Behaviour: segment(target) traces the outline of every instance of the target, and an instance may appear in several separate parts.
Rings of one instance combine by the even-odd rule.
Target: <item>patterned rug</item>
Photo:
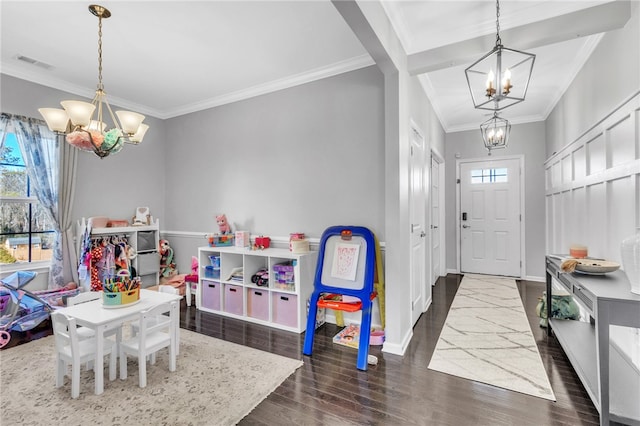
[[[542,362],[521,301],[515,280],[510,278],[481,275],[465,274],[452,304],[428,368],[455,376],[554,401],[555,397]]]
[[[95,396],[93,374],[82,367],[79,399],[71,399],[71,381],[65,377],[65,386],[55,389],[55,360],[53,335],[0,351],[0,425],[234,425],[242,419],[301,365],[301,361],[280,356],[227,342],[181,329],[177,372],[169,373],[167,349],[158,353],[156,364],[147,366],[147,388],[138,388],[137,360],[129,358],[127,380],[108,381],[108,367],[105,368],[105,392],[101,395]]]

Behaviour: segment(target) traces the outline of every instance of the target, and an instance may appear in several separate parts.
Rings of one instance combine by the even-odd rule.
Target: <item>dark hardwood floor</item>
[[[332,338],[340,328],[327,323],[316,332],[313,356],[308,357],[301,355],[304,336],[198,311],[182,302],[181,313],[181,327],[206,335],[304,361],[304,365],[300,368],[241,421],[240,425],[340,425],[344,424],[409,425],[584,425],[599,423],[599,415],[555,338],[546,336],[544,329],[540,328],[535,313],[535,306],[544,289],[544,283],[519,281],[519,290],[544,364],[557,400],[553,402],[440,373],[427,368],[449,309],[462,277],[456,274],[440,279],[433,289],[433,304],[414,327],[414,336],[403,357],[380,352],[380,347],[372,346],[370,352],[380,360],[365,372],[355,369],[357,350],[333,344]],[[42,330],[34,330],[30,337],[23,333],[13,338],[10,346],[51,333],[46,327]]]

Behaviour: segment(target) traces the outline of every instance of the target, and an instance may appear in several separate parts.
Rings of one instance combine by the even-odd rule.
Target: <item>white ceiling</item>
[[[239,100],[367,66],[375,63],[330,1],[100,1],[112,12],[112,17],[103,21],[103,81],[111,103],[159,118],[168,118]],[[475,110],[466,84],[464,69],[494,46],[495,40],[495,2],[486,0],[472,1],[383,1],[382,5],[409,56],[409,71],[419,77],[446,131],[465,130],[478,127],[486,118],[486,111]],[[613,3],[609,1],[536,1],[502,0],[500,26],[503,45],[537,54],[526,101],[505,110],[503,116],[514,123],[544,120],[600,39],[602,30],[619,27],[625,12],[596,9],[589,15],[578,15],[580,10]],[[0,5],[1,23],[1,72],[10,75],[91,98],[97,82],[97,43],[98,19],[89,13],[85,1],[2,1]],[[20,55],[40,61],[36,65],[17,60]],[[559,15],[565,15],[564,20],[553,21]]]

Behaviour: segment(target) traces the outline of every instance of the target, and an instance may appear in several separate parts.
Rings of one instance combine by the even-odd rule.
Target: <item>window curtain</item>
[[[76,150],[65,143],[60,144],[57,136],[48,129],[44,121],[22,116],[3,114],[0,132],[6,132],[6,126],[12,127],[15,133],[24,158],[33,191],[42,206],[48,213],[53,222],[56,231],[54,240],[48,287],[52,289],[61,287],[70,281],[77,282],[77,257],[73,243],[72,221],[70,217],[75,189],[75,174],[77,158]]]

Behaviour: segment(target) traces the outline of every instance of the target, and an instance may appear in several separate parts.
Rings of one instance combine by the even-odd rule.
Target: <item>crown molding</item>
[[[231,103],[270,93],[308,83],[362,68],[376,64],[372,58],[367,54],[352,58],[291,76],[226,94],[166,111],[162,118],[171,118]]]
[[[308,83],[370,66],[375,64],[374,60],[366,54],[294,75],[219,96],[202,101],[163,111],[139,104],[120,98],[109,95],[109,102],[122,108],[126,108],[146,115],[161,119],[167,119],[219,106],[288,88]],[[22,67],[9,64],[2,64],[1,73],[83,97],[89,100],[93,98],[95,91],[91,89],[62,80],[27,70]]]
[[[571,70],[567,73],[565,75],[563,80],[559,86],[560,90],[556,91],[546,109],[542,114],[546,120],[570,86],[594,51],[606,33],[601,33],[586,38],[586,42],[576,56],[575,61],[572,62],[573,66]]]
[[[86,87],[67,82],[67,81],[28,70],[20,66],[4,63],[0,69],[0,73],[24,80],[83,97],[90,101],[95,96],[95,89],[90,89]],[[126,99],[113,96],[109,93],[108,98],[110,104],[123,108],[138,112],[146,115],[158,118],[162,118],[162,112],[156,109],[130,101]]]

